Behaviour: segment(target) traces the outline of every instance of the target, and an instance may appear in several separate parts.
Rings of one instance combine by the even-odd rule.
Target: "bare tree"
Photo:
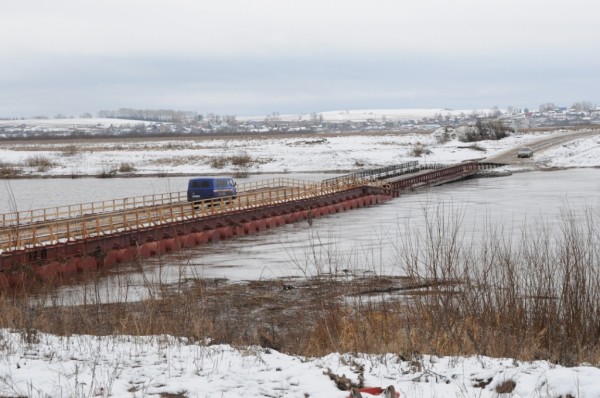
[[[578,112],[587,112],[594,108],[596,106],[589,101],[580,101],[582,102],[577,102],[572,105],[571,109]]]
[[[546,112],[555,110],[557,108],[555,104],[552,102],[546,102],[548,103],[544,103],[539,106],[539,111],[542,112]]]

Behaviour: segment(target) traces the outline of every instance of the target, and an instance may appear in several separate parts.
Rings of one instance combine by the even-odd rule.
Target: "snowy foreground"
[[[345,376],[358,383],[360,365],[364,365],[365,386],[376,387],[394,385],[401,397],[496,397],[503,396],[526,397],[600,397],[600,369],[590,366],[565,368],[542,361],[529,362],[483,357],[439,357],[425,356],[404,361],[395,355],[331,354],[321,358],[306,358],[287,355],[260,347],[233,348],[225,345],[203,346],[166,336],[133,337],[129,336],[98,337],[94,336],[60,337],[39,333],[14,332],[0,329],[0,397],[315,397],[340,398],[349,396],[348,391],[341,391],[325,372]],[[43,155],[53,160],[53,166],[44,173],[49,175],[94,174],[105,167],[127,161],[134,163],[138,174],[159,172],[196,173],[213,171],[203,157],[211,153],[226,151],[232,155],[244,149],[254,157],[267,160],[253,171],[267,172],[280,171],[298,172],[310,170],[366,168],[411,160],[408,155],[418,141],[432,151],[419,161],[452,162],[498,154],[512,147],[523,145],[542,136],[528,135],[490,142],[479,142],[486,152],[465,148],[465,144],[453,141],[439,146],[430,137],[416,136],[329,137],[326,141],[301,138],[193,142],[183,147],[164,141],[152,149],[123,145],[118,149],[89,147],[66,156],[59,148],[40,150],[34,146],[0,147],[0,159],[17,165],[29,156]],[[600,138],[596,136],[575,141],[534,155],[534,162],[549,167],[600,167]],[[150,160],[186,157],[196,161],[183,163],[157,163]],[[231,171],[227,167],[219,172]]]
[[[263,397],[347,397],[349,393],[338,389],[327,373],[344,375],[356,383],[362,366],[366,386],[395,386],[401,397],[486,397],[507,396],[530,397],[600,397],[600,369],[589,366],[565,368],[542,361],[528,362],[482,357],[459,358],[427,356],[404,362],[396,355],[331,354],[321,358],[306,358],[287,355],[260,347],[236,349],[226,345],[202,346],[165,336],[134,337],[130,336],[99,337],[91,336],[59,337],[43,334],[32,336],[1,330],[0,397],[49,397]],[[496,392],[512,387],[512,394],[501,395]]]

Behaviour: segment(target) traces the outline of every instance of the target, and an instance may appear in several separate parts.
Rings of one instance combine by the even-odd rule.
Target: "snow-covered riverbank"
[[[516,134],[498,141],[482,141],[472,144],[455,141],[440,143],[430,134],[412,134],[325,136],[318,135],[306,137],[246,137],[222,139],[132,140],[104,141],[86,140],[71,142],[0,143],[0,167],[13,170],[14,177],[37,176],[43,177],[54,176],[72,177],[77,176],[171,175],[305,172],[328,171],[337,172],[385,166],[415,160],[425,163],[454,163],[472,159],[481,159],[493,156],[511,148],[521,146],[546,136],[568,134],[562,131],[544,133],[528,134]],[[534,154],[533,161],[546,167],[591,167],[600,165],[600,135],[589,138],[580,139],[565,145]]]

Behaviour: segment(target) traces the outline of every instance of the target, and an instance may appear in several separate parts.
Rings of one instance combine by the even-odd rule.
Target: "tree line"
[[[135,120],[171,123],[190,123],[198,120],[198,116],[197,112],[189,111],[163,110],[135,109],[129,108],[121,108],[115,111],[104,110],[98,112],[98,118],[111,118]]]

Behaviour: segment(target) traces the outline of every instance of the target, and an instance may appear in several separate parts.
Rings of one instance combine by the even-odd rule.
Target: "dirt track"
[[[600,135],[600,129],[594,129],[596,130],[576,131],[567,131],[542,138],[522,146],[529,146],[534,152],[534,157],[530,158],[518,158],[517,153],[520,147],[512,148],[494,156],[486,158],[486,161],[492,162],[503,163],[521,166],[536,167],[535,156],[540,153],[546,150],[573,140],[599,135]]]

